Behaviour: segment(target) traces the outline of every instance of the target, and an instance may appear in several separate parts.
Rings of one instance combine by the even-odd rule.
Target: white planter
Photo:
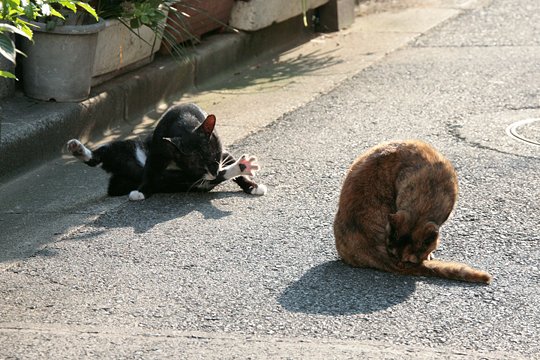
[[[236,1],[233,7],[230,23],[231,26],[238,29],[248,31],[255,31],[269,26],[274,23],[278,23],[299,15],[303,13],[302,4],[302,0],[251,0],[247,2],[243,1]],[[306,5],[307,9],[313,9],[325,4],[329,0],[306,0]]]
[[[116,19],[108,19],[104,28],[98,35],[97,46],[94,63],[92,85],[96,85],[121,74],[152,62],[155,53],[159,50],[161,43],[161,35],[157,36],[149,27],[143,26],[137,29],[131,30]]]
[[[60,102],[76,102],[86,99],[90,92],[92,72],[98,34],[106,26],[102,19],[98,23],[86,25],[70,25],[58,26],[51,30],[46,30],[46,23],[33,22],[33,42],[23,39],[21,44],[22,50],[27,56],[22,58],[22,80],[25,94],[30,97],[46,101],[53,100]]]

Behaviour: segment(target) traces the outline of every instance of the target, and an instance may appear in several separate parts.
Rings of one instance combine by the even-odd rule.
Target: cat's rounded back
[[[395,191],[394,184],[400,162],[399,147],[394,143],[384,143],[369,149],[357,157],[349,169],[342,186],[337,213],[334,220],[334,233],[337,251],[341,258],[351,265],[358,266],[370,266],[380,268],[384,262],[384,257],[387,233],[387,215],[394,210]]]
[[[404,165],[413,161],[416,156],[416,146],[424,143],[416,144],[410,141],[402,142],[385,142],[371,148],[366,151],[356,158],[349,169],[343,184],[340,199],[339,210],[348,210],[353,208],[364,207],[379,206],[383,203],[388,203],[388,206],[393,206],[393,202],[395,198],[394,185],[398,174]],[[374,196],[373,202],[369,201]]]
[[[371,260],[371,256],[376,257],[375,252],[385,253],[386,238],[388,234],[388,214],[396,212],[396,199],[401,191],[397,185],[402,177],[407,178],[406,173],[410,170],[413,174],[416,169],[425,167],[431,163],[442,162],[449,165],[452,173],[453,169],[447,160],[428,144],[417,140],[384,142],[369,149],[360,155],[350,167],[342,186],[337,213],[334,222],[334,230],[338,252],[347,262],[360,264]],[[361,261],[357,254],[363,251],[365,255]]]

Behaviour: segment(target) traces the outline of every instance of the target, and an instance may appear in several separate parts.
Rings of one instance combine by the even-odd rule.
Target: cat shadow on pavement
[[[235,192],[217,191],[206,193],[185,193],[163,194],[156,194],[146,200],[138,202],[129,201],[122,204],[113,211],[108,211],[100,215],[92,225],[97,228],[133,228],[135,233],[144,233],[151,229],[158,224],[187,216],[193,212],[198,212],[206,219],[218,219],[232,215],[231,211],[221,209],[214,204],[214,200],[225,199],[231,197],[245,196],[247,198],[251,197],[241,192]]]
[[[394,305],[404,302],[416,289],[415,278],[387,273],[370,269],[350,267],[338,259],[318,265],[310,269],[299,279],[287,287],[280,296],[278,302],[288,311],[312,314],[339,315],[367,314],[386,309]]]

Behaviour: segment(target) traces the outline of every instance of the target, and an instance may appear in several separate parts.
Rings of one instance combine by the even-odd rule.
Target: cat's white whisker
[[[218,173],[222,171],[223,169],[224,159],[222,158],[218,161],[216,161],[218,165]]]
[[[187,192],[189,193],[194,187],[198,187],[198,186],[203,179],[200,179],[196,181],[187,189],[186,193]]]
[[[188,192],[195,187],[195,188],[204,189],[208,189],[212,187],[209,183],[208,179],[207,181],[204,177],[196,181],[191,185],[187,191]]]
[[[198,186],[199,189],[208,190],[212,188],[213,187],[210,182],[211,181],[205,180],[203,178],[203,180]]]

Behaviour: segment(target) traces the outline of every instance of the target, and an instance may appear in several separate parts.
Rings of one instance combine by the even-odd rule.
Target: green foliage
[[[16,79],[15,75],[10,72],[6,71],[0,70],[0,77],[8,78],[12,79]]]
[[[137,28],[143,25],[147,25],[151,28],[157,28],[158,24],[166,17],[164,13],[158,9],[159,1],[146,1],[148,2],[134,3],[133,10],[131,14],[130,25],[133,28]]]
[[[191,35],[189,27],[185,23],[185,18],[189,16],[182,11],[178,11],[172,6],[179,0],[91,0],[87,1],[59,0],[0,0],[0,54],[14,64],[17,54],[23,54],[16,49],[12,34],[19,34],[32,41],[33,27],[31,21],[39,20],[46,23],[49,30],[60,24],[69,24],[73,17],[79,18],[79,15],[90,14],[97,22],[98,18],[107,19],[111,18],[120,20],[123,24],[132,30],[135,35],[140,36],[136,30],[142,26],[147,26],[155,32],[158,36],[162,36],[164,42],[169,44],[174,56],[180,58],[183,51],[183,45],[176,45],[173,34],[182,34]],[[207,14],[196,6],[187,4],[183,5],[197,13],[206,14],[212,21],[221,22]],[[13,74],[5,71],[0,71],[0,77],[7,77],[14,78]],[[169,12],[169,21],[173,23],[176,27],[168,27],[165,20]],[[81,24],[74,19],[75,24]],[[302,0],[304,7],[306,0]],[[195,36],[186,36],[191,39]],[[167,26],[169,31],[164,31]],[[227,23],[222,25],[227,27]]]
[[[96,0],[95,5],[99,16],[105,19],[112,18],[119,19],[126,24],[133,30],[145,25],[156,31],[162,21],[165,17],[169,4],[174,1],[154,0],[134,0],[130,1],[120,0]]]
[[[9,61],[14,64],[16,63],[16,54],[19,53],[24,54],[16,49],[15,43],[11,34],[18,34],[27,38],[27,39],[31,39],[31,30],[29,35],[29,33],[15,26],[8,24],[4,23],[0,23],[0,54]],[[8,71],[2,70],[0,68],[0,77],[16,79],[15,75]]]
[[[171,6],[179,0],[133,0],[129,1],[123,0],[96,0],[90,3],[95,6],[98,14],[101,18],[108,19],[117,19],[128,28],[137,36],[143,40],[139,35],[137,29],[143,26],[149,27],[157,36],[157,38],[162,37],[165,42],[167,42],[165,31],[167,14],[173,9]],[[149,44],[151,47],[155,44]]]
[[[79,7],[91,15],[97,20],[98,18],[94,9],[86,2],[80,1],[58,0],[0,0],[0,55],[15,64],[16,54],[21,52],[16,49],[14,40],[11,34],[18,34],[32,41],[33,33],[33,26],[30,21],[34,21],[40,18],[47,17],[53,17],[65,19],[59,9],[67,9],[75,13]],[[5,71],[0,71],[0,77],[15,78],[15,76],[9,72]]]

